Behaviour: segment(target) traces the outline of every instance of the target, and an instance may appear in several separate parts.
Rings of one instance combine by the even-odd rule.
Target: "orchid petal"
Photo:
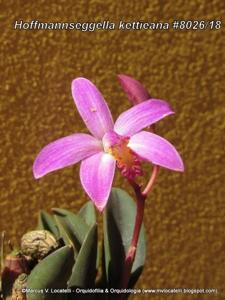
[[[169,105],[166,101],[162,100],[154,99],[150,99],[139,104],[133,107],[121,114],[118,118],[115,123],[114,129],[118,134],[130,136],[138,132],[144,128],[148,126],[173,113]]]
[[[107,203],[111,189],[112,184],[115,170],[116,162],[113,157],[109,154],[102,152],[90,157],[82,161],[80,169],[80,178],[84,189],[87,193],[98,209],[100,211],[102,211]]]
[[[131,103],[134,105],[138,104],[142,102],[151,98],[149,94],[142,84],[138,81],[129,76],[122,74],[117,75],[118,78],[121,86],[127,95]]]
[[[78,162],[81,160],[99,152],[102,151],[102,147],[100,141],[90,135],[86,134],[74,134],[69,136],[59,139],[49,144],[43,148],[37,157],[34,163],[33,168],[34,177],[39,178],[50,172],[69,166]]]
[[[106,132],[113,129],[113,121],[111,113],[102,95],[95,85],[87,79],[83,78],[78,78],[72,81],[72,93],[75,103],[80,114],[84,122],[89,130],[96,138],[101,139]]]
[[[163,138],[155,134],[145,131],[141,131],[143,132],[138,133],[131,137],[129,141],[128,146],[130,148],[137,154],[142,158],[151,162],[156,165],[158,165],[172,170],[179,171],[184,171],[184,167],[183,162],[179,154],[173,145]]]

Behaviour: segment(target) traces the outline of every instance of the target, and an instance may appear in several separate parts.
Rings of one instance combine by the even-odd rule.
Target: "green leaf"
[[[136,212],[136,204],[126,192],[117,188],[113,188],[106,208],[104,212],[104,243],[105,267],[106,277],[108,281],[108,285],[112,287],[118,287],[120,282],[119,274],[120,274],[123,267],[125,257],[131,242],[134,227]],[[129,283],[129,287],[134,285],[141,273],[145,261],[146,251],[144,232],[144,226],[142,225],[135,258],[133,265]]]
[[[50,293],[51,289],[60,289],[67,288],[67,282],[71,273],[72,268],[74,264],[74,256],[72,248],[68,246],[64,246],[51,254],[38,263],[31,273],[28,278],[27,285],[27,289],[33,289],[38,292],[27,293],[27,299],[31,300],[62,299],[63,294]],[[49,289],[49,293],[45,293],[45,289]],[[40,293],[41,290],[44,293]]]
[[[90,226],[94,225],[96,222],[96,218],[95,209],[93,203],[90,201],[86,203],[80,210],[78,214],[83,218],[86,223]]]
[[[71,277],[68,284],[69,287],[80,287],[85,288],[90,287],[94,287],[96,274],[96,269],[97,247],[97,227],[95,223],[90,229],[87,235],[86,236],[78,255],[72,273]]]
[[[60,233],[64,240],[67,245],[73,245],[74,249],[78,252],[84,240],[89,229],[89,227],[82,218],[81,216],[77,215],[74,214],[67,210],[63,209],[54,208],[53,211],[54,215],[60,231]]]
[[[58,239],[59,237],[59,230],[55,222],[54,221],[53,217],[48,213],[46,211],[42,210],[39,214],[38,227],[38,229],[48,230],[50,232]]]
[[[78,214],[82,217],[89,226],[94,226],[92,225],[96,224],[96,217],[95,208],[93,202],[89,201],[81,208]],[[101,261],[102,252],[100,246],[98,246],[97,251],[96,268],[97,270],[99,266]]]

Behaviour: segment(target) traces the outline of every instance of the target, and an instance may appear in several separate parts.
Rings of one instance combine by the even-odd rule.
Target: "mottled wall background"
[[[129,74],[143,82],[154,97],[168,100],[177,114],[158,123],[156,131],[174,143],[185,161],[186,171],[182,174],[161,170],[157,185],[147,203],[145,220],[148,238],[148,258],[145,270],[137,286],[149,288],[218,288],[218,295],[161,295],[156,299],[223,299],[225,260],[224,149],[224,108],[223,104],[224,78],[224,28],[219,30],[159,31],[101,31],[97,32],[13,30],[15,20],[64,21],[87,21],[108,20],[116,22],[120,20],[129,21],[145,20],[170,22],[175,19],[210,20],[221,20],[225,12],[224,2],[219,0],[209,1],[128,1],[124,3],[119,1],[15,1],[11,0],[1,3],[0,28],[1,107],[0,206],[0,230],[6,229],[8,235],[14,242],[27,230],[35,227],[38,210],[59,206],[76,210],[88,199],[81,189],[78,174],[79,166],[71,167],[51,174],[38,181],[34,180],[32,173],[32,164],[36,155],[44,145],[57,138],[79,131],[85,131],[84,126],[74,106],[70,89],[72,79],[79,76],[87,77],[96,83],[106,98],[115,117],[130,106],[116,79],[116,74],[121,73]],[[124,184],[119,175],[115,186]]]

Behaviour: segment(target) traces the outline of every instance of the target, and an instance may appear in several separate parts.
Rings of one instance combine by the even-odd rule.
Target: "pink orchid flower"
[[[78,110],[84,122],[92,135],[79,133],[64,137],[53,142],[44,147],[37,157],[34,163],[33,168],[34,177],[39,178],[50,172],[72,165],[81,161],[80,172],[80,179],[83,187],[100,212],[103,210],[107,203],[111,189],[115,171],[116,165],[125,177],[132,179],[136,176],[141,174],[141,161],[144,160],[169,169],[177,171],[184,171],[182,159],[172,144],[163,138],[155,134],[141,130],[146,127],[173,113],[166,101],[155,99],[150,99],[139,104],[122,113],[118,118],[114,124],[111,113],[101,93],[93,83],[84,78],[77,78],[72,83],[72,94]]]

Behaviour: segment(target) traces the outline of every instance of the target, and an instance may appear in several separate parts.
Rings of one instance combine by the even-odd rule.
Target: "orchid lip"
[[[105,152],[110,154],[116,160],[118,169],[120,170],[123,176],[129,179],[133,179],[135,176],[142,175],[141,164],[139,157],[134,153],[132,149],[128,147],[129,139],[131,138],[127,137],[121,136],[116,133],[112,131],[111,131],[107,133],[106,133],[103,138],[103,145]]]

